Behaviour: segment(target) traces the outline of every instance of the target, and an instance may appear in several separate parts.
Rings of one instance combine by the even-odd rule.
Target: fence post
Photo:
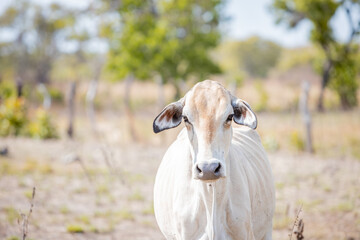
[[[69,110],[69,120],[67,132],[69,138],[73,138],[74,130],[74,125],[75,107],[75,103],[76,87],[76,83],[75,81],[71,83],[69,95],[69,100],[68,104]]]
[[[312,138],[311,118],[311,115],[308,106],[309,92],[310,88],[310,84],[308,81],[304,81],[302,85],[302,92],[299,104],[299,108],[301,112],[305,126],[306,130],[305,129],[306,140],[306,144],[305,148],[306,152],[313,153]]]

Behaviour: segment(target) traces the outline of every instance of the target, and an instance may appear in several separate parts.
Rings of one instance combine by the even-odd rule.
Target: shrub
[[[26,106],[26,102],[24,98],[17,98],[15,93],[15,89],[13,85],[9,84],[6,88],[2,88],[5,83],[0,83],[0,89],[1,97],[5,97],[0,99],[0,137],[13,136],[18,136],[20,135],[43,139],[54,138],[58,136],[55,128],[51,121],[50,116],[45,110],[39,109],[36,111],[35,118],[31,121],[28,116]]]
[[[35,118],[29,125],[28,128],[28,132],[31,137],[35,138],[46,139],[53,138],[57,138],[58,136],[56,130],[51,121],[50,115],[44,110],[40,108],[41,109],[38,109],[36,113]]]
[[[11,97],[5,100],[0,106],[0,136],[6,136],[13,135],[17,136],[25,133],[25,127],[28,121],[26,114],[25,101],[21,98],[17,98]]]
[[[15,96],[16,92],[16,90],[14,84],[8,81],[2,81],[4,82],[0,82],[0,100],[3,99],[7,99],[13,96]]]
[[[290,142],[293,147],[297,150],[300,151],[304,151],[305,149],[305,142],[303,138],[298,131],[293,131],[291,134],[290,138]]]

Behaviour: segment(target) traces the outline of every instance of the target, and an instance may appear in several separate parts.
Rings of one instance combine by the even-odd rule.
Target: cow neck
[[[214,240],[219,233],[220,229],[224,223],[226,218],[225,213],[225,206],[226,196],[225,192],[226,186],[226,179],[221,179],[217,181],[210,183],[200,183],[201,187],[201,200],[205,206],[206,212],[207,224],[206,228],[206,232],[210,240]]]

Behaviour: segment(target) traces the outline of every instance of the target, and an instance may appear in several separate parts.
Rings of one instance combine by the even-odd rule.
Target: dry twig
[[[296,215],[296,217],[293,224],[292,229],[291,227],[291,232],[289,234],[289,240],[291,240],[293,235],[295,232],[294,230],[297,225],[298,228],[300,221],[302,224],[302,220],[299,217],[300,214],[302,210],[302,205],[301,205]]]
[[[36,189],[37,188],[33,187],[32,196],[30,203],[30,207],[29,211],[27,215],[23,213],[20,213],[21,219],[18,219],[18,223],[20,227],[20,229],[22,236],[22,240],[26,240],[26,239],[28,232],[28,227],[29,219],[33,210],[34,202],[35,195]]]
[[[304,238],[303,234],[304,228],[304,223],[302,219],[300,219],[298,224],[297,229],[294,233],[296,237],[297,240],[303,240]]]

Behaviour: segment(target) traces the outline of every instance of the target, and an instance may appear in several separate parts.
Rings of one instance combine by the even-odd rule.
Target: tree
[[[127,78],[124,101],[130,125],[132,121],[132,114],[129,97],[131,83],[134,78],[141,80],[148,80],[154,77],[158,77],[160,84],[170,82],[176,87],[176,98],[181,98],[179,83],[193,77],[199,80],[212,73],[219,73],[220,69],[210,58],[209,51],[217,45],[220,40],[220,34],[218,28],[220,17],[218,9],[221,4],[220,0],[204,0],[198,1],[192,0],[182,1],[170,0],[149,1],[135,0],[124,0],[119,7],[119,11],[122,22],[121,31],[118,35],[114,35],[110,45],[108,68],[114,75],[117,80]]]
[[[354,11],[358,11],[360,5],[360,1],[344,0],[340,1],[330,0],[274,0],[273,5],[273,9],[278,18],[278,22],[286,22],[290,28],[294,28],[301,22],[308,20],[312,23],[312,27],[310,38],[312,42],[322,49],[324,54],[324,58],[321,70],[322,79],[321,84],[321,90],[317,107],[319,111],[324,111],[323,100],[324,90],[329,84],[336,91],[340,98],[343,109],[347,109],[357,105],[356,93],[358,86],[356,78],[357,72],[355,58],[358,51],[357,47],[353,46],[354,38],[360,33],[360,21],[356,24],[353,23],[353,19]],[[350,35],[347,41],[343,43],[338,41],[334,36],[332,27],[330,22],[338,11],[345,11],[351,31]]]
[[[265,40],[255,36],[256,37],[251,37],[243,41],[226,42],[222,44],[219,50],[220,56],[220,63],[225,72],[232,72],[238,75],[244,72],[252,77],[266,77],[270,69],[276,65],[279,59],[282,50],[280,46],[275,43],[271,41]]]
[[[179,81],[186,80],[192,77],[198,80],[202,80],[210,74],[221,73],[220,69],[209,56],[209,51],[213,49],[219,44],[220,40],[219,23],[222,19],[220,12],[222,6],[222,1],[218,0],[196,0],[178,1],[174,0],[170,1],[162,0],[158,9],[163,9],[162,18],[163,23],[166,27],[167,39],[174,43],[175,47],[169,46],[164,49],[163,54],[164,58],[157,65],[157,70],[163,77],[167,81],[171,81],[176,88],[176,98],[180,98]]]
[[[112,71],[121,79],[131,74],[136,78],[142,80],[148,79],[156,75],[160,75],[164,82],[172,82],[177,90],[177,95],[179,95],[179,81],[188,79],[192,77],[202,78],[207,75],[213,73],[219,73],[220,69],[211,59],[209,55],[209,50],[213,49],[220,41],[220,34],[218,28],[220,17],[218,9],[221,4],[220,0],[207,0],[197,1],[193,0],[183,1],[168,1],[164,0],[156,1],[133,1],[127,0],[122,2],[119,11],[123,22],[121,34],[118,38],[118,41],[111,47],[110,54],[109,65]]]
[[[70,10],[54,3],[45,6],[37,4],[31,1],[20,0],[10,4],[0,18],[0,30],[7,30],[13,33],[15,37],[12,41],[3,41],[2,52],[2,57],[10,59],[13,65],[14,73],[14,77],[18,86],[18,96],[21,96],[21,91],[24,81],[40,84],[39,86],[44,97],[44,105],[49,106],[50,100],[50,96],[46,89],[45,84],[49,83],[49,79],[53,64],[59,53],[59,44],[64,38],[68,29],[74,25],[74,16]]]

